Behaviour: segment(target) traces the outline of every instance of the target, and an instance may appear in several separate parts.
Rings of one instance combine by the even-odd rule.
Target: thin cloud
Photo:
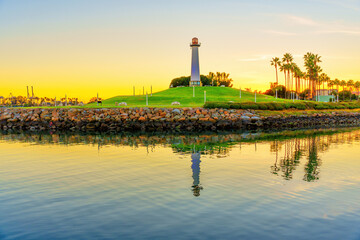
[[[312,20],[314,19],[299,16],[291,15],[286,15],[280,14],[282,15],[277,15],[282,18],[288,22],[298,25],[307,26],[309,30],[303,30],[308,33],[317,34],[337,34],[356,35],[360,35],[360,28],[352,26],[337,22],[323,22]],[[280,31],[267,31],[267,32],[280,35],[290,35],[291,33]]]
[[[301,17],[293,15],[285,15],[284,17],[288,20],[289,20],[295,23],[300,25],[313,26],[319,26],[322,24],[320,23],[315,21],[309,18]]]
[[[276,35],[287,36],[294,36],[298,35],[297,33],[289,32],[282,31],[270,30],[266,30],[263,32]]]
[[[261,56],[257,56],[253,58],[238,59],[238,61],[245,62],[250,62],[261,61],[268,60],[272,57],[269,55],[263,55]]]
[[[339,1],[335,0],[316,0],[316,1],[328,4],[330,4],[342,7],[348,9],[354,10],[355,11],[359,11],[360,9],[360,2],[357,0],[343,0]]]
[[[277,56],[278,57],[281,59],[282,58],[282,54],[278,55],[276,54],[272,54],[270,55],[254,55],[254,57],[252,58],[248,58],[238,59],[238,61],[244,62],[248,62],[265,61],[270,61],[272,58]],[[296,58],[301,58],[304,56],[300,54],[293,54],[293,57]]]
[[[350,35],[360,35],[360,30],[358,31],[348,30],[344,30],[339,29],[335,30],[328,30],[318,31],[314,33],[321,34],[336,34],[340,33]]]

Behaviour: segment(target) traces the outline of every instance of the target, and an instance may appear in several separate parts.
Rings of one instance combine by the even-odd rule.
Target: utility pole
[[[276,100],[278,97],[278,90],[276,90]]]
[[[32,98],[34,98],[34,95],[33,86],[31,86],[32,94]]]
[[[97,95],[97,101],[96,99],[97,103],[97,107],[98,105],[99,100],[98,96],[98,92]]]
[[[27,97],[29,100],[30,95],[29,97],[29,86],[27,86]]]
[[[256,97],[257,91],[255,89],[255,104],[256,102]]]
[[[239,96],[241,100],[242,95],[242,91],[240,86],[240,95]]]
[[[204,91],[204,103],[206,103],[206,91]]]
[[[193,85],[193,97],[195,97],[195,87]]]

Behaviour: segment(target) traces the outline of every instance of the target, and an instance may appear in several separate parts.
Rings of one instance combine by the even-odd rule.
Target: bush
[[[218,102],[209,102],[205,103],[204,108],[213,108],[236,109],[242,109],[263,110],[276,110],[293,109],[300,110],[313,109],[317,110],[334,109],[355,109],[360,108],[360,101],[352,102],[331,103],[319,102],[312,102],[308,101],[306,102],[297,102],[291,103],[293,102],[278,103],[272,102],[262,103],[246,102],[240,103]]]

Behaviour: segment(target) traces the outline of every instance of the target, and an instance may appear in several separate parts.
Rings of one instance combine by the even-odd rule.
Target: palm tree
[[[272,67],[273,66],[274,66],[276,71],[276,85],[278,85],[278,66],[281,66],[281,62],[279,58],[278,57],[274,57],[270,62]]]
[[[330,77],[328,75],[326,78],[327,87],[328,93],[329,95],[329,85],[331,82],[332,81]]]
[[[318,63],[321,62],[320,58],[321,57],[316,54],[310,53],[308,51],[308,53],[304,55],[304,64],[307,70],[307,74],[309,79],[309,84],[310,98],[312,98],[315,94],[316,96],[316,89],[318,84],[319,78],[319,72],[320,74],[322,70],[318,65]]]
[[[350,91],[350,100],[351,102],[352,89],[354,85],[354,81],[352,80],[348,80],[346,84]]]
[[[285,79],[284,84],[284,85],[287,90],[286,77],[286,73],[285,66],[284,65],[280,65],[280,69],[279,67],[280,72],[283,72],[284,74],[284,78],[285,76],[284,80]]]
[[[329,80],[328,85],[327,83],[328,87],[332,88],[331,89],[331,93],[333,91],[334,81],[335,80]]]
[[[323,93],[325,89],[325,83],[329,81],[330,78],[329,78],[327,74],[323,73],[319,76],[319,83],[322,83],[323,85]]]
[[[300,79],[302,76],[302,72],[299,67],[298,67],[296,63],[292,63],[292,67],[293,75],[295,78],[295,90],[297,94],[300,92]]]
[[[287,73],[287,80],[288,84],[287,84],[290,90],[291,90],[290,81],[290,72],[292,68],[291,64],[293,60],[293,58],[292,54],[288,53],[285,53],[282,59],[283,63],[283,65],[285,64],[284,68]]]
[[[351,92],[352,92],[352,88],[354,85],[354,81],[352,80],[348,80],[346,84],[350,91]]]
[[[319,75],[318,81],[319,87],[318,91],[318,95],[322,95],[320,89],[322,83],[323,85],[325,77],[325,73],[323,73]]]
[[[341,80],[340,82],[340,86],[344,87],[343,88],[343,92],[342,90],[343,96],[343,102],[344,100],[344,94],[345,96],[344,92],[346,84],[346,81],[345,80]]]
[[[357,90],[357,97],[359,101],[359,94],[360,82],[358,81],[357,80],[354,84],[354,86]]]
[[[334,81],[334,85],[338,86],[337,87],[337,93],[339,93],[339,86],[341,85],[341,81],[340,80],[336,78]]]
[[[343,91],[345,91],[345,87],[347,86],[347,82],[345,80],[341,80],[340,85],[341,86],[343,87]]]

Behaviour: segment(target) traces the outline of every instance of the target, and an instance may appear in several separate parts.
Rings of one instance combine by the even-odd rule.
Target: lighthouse
[[[199,48],[201,44],[198,42],[198,38],[194,37],[191,42],[190,46],[192,50],[192,54],[191,73],[190,86],[199,86],[201,85],[200,78],[199,58]]]

